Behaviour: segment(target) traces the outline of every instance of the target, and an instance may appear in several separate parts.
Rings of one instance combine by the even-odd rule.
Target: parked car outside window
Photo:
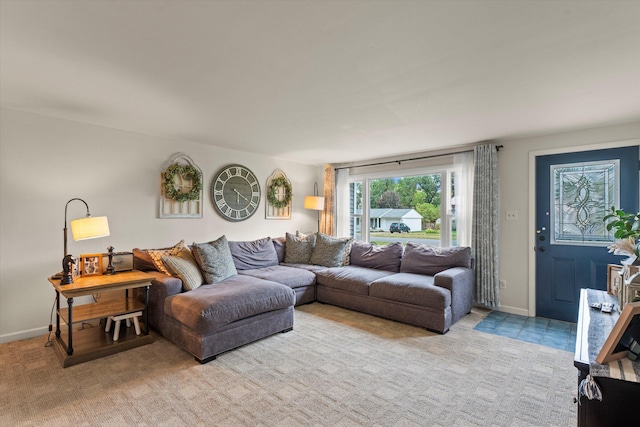
[[[410,229],[407,225],[403,223],[396,223],[391,223],[390,230],[388,230],[392,233],[396,232],[400,233],[405,232],[410,232]]]

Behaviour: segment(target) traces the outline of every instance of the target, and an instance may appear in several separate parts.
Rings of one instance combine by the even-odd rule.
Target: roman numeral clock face
[[[224,218],[230,221],[241,221],[246,219],[253,215],[256,211],[260,202],[261,192],[259,183],[255,176],[250,170],[243,166],[239,165],[230,165],[222,169],[215,177],[212,187],[212,197],[215,208]]]

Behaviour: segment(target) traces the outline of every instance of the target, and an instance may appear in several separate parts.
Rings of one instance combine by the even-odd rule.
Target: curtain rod
[[[403,162],[420,160],[441,157],[470,152],[475,151],[472,149],[468,150],[465,150],[453,152],[438,154],[422,156],[418,157],[399,160],[393,160],[373,163],[340,167],[333,169],[336,170],[349,169],[353,167],[364,167],[381,165],[397,163],[399,165]],[[503,145],[496,145],[496,151],[500,151],[501,148],[503,148]]]

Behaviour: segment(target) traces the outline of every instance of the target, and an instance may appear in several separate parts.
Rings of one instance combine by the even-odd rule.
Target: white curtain
[[[498,174],[497,147],[493,144],[485,144],[474,148],[474,188],[472,244],[473,255],[475,260],[476,303],[493,308],[500,306],[499,293],[498,256]]]
[[[336,235],[339,237],[346,237],[350,236],[350,218],[349,187],[348,183],[349,175],[349,170],[345,168],[336,170],[336,192],[335,203],[336,225]]]
[[[455,200],[457,240],[458,246],[472,246],[473,205],[473,198],[474,160],[474,153],[470,151],[469,152],[456,154],[454,158],[455,188]]]

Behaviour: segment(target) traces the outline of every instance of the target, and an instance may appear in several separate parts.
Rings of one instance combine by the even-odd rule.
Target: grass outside
[[[379,245],[384,245],[390,243],[387,241],[379,241],[375,239],[379,237],[386,238],[418,239],[440,240],[440,230],[431,230],[427,230],[408,232],[399,233],[381,232],[370,232],[370,242]],[[452,239],[455,240],[457,233],[454,231],[452,234]],[[405,244],[403,241],[403,246]]]
[[[416,231],[399,233],[381,232],[370,232],[371,239],[378,237],[398,237],[409,238],[432,239],[440,239],[440,230],[423,230],[421,231]],[[452,236],[455,238],[455,231]]]

